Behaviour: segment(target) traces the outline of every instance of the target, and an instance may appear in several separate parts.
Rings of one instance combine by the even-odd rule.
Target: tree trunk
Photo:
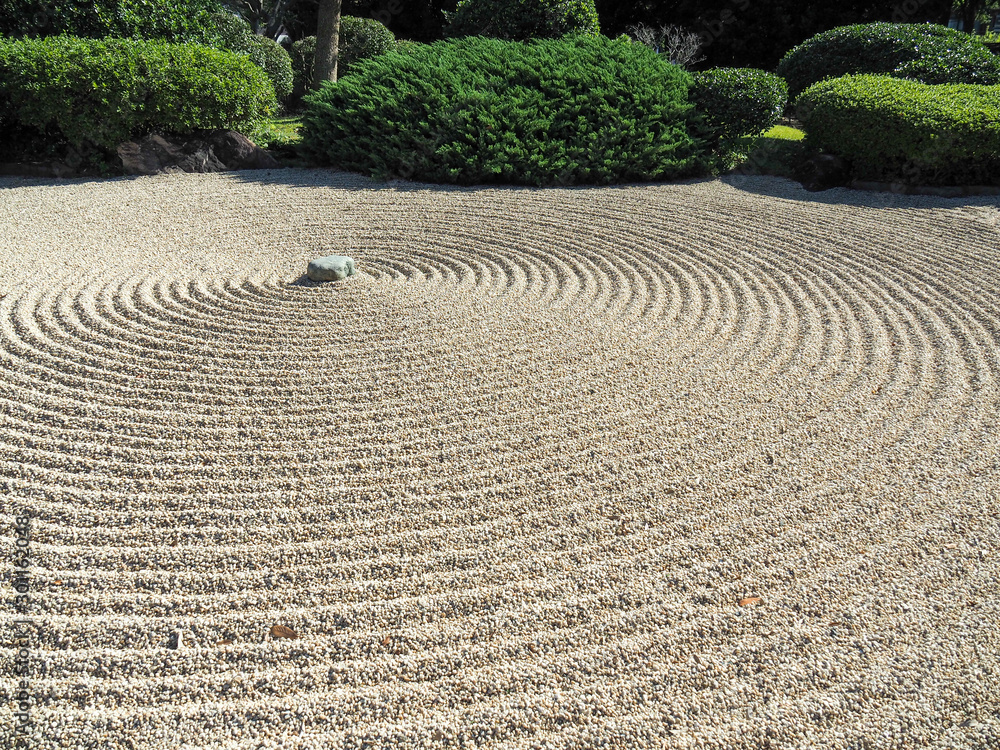
[[[318,89],[322,82],[327,80],[336,82],[337,78],[337,71],[340,18],[341,14],[342,0],[320,0],[319,9],[313,86]]]
[[[982,11],[985,4],[980,0],[966,0],[959,8],[959,15],[962,21],[963,27],[963,31],[968,34],[975,34],[975,22],[977,18]]]
[[[264,35],[272,39],[276,39],[283,25],[285,16],[291,4],[292,0],[278,0],[264,32]]]

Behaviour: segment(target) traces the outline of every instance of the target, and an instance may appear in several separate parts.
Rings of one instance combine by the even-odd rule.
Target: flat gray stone
[[[319,282],[326,281],[338,281],[356,274],[355,264],[352,258],[345,256],[331,255],[311,261],[308,266],[307,275],[310,280]]]

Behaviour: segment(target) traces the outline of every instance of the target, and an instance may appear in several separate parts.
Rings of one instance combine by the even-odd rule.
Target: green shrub
[[[338,79],[349,74],[354,65],[361,60],[384,54],[396,47],[395,37],[389,29],[375,19],[342,16],[338,45]],[[294,99],[299,99],[312,87],[315,60],[316,36],[310,36],[294,42],[292,46],[291,56],[294,79]]]
[[[694,84],[690,92],[690,97],[696,108],[705,118],[705,124],[710,138],[724,141],[742,136],[757,135],[770,128],[779,121],[788,99],[787,83],[778,76],[761,70],[746,68],[718,68],[694,74]]]
[[[687,131],[689,74],[641,45],[584,35],[522,43],[477,37],[443,41],[370,60],[353,75],[308,97],[302,133],[303,154],[315,161],[384,178],[399,176],[434,182],[468,184],[495,182],[549,185],[671,179],[704,171],[705,161],[701,146]]]
[[[970,83],[993,84],[1000,83],[1000,58],[992,54],[977,37],[934,24],[906,24],[875,23],[836,28],[814,36],[788,52],[777,67],[777,73],[786,79],[793,98],[813,83],[850,74],[872,73],[917,79],[925,83]]]
[[[451,37],[484,36],[508,40],[524,40],[540,38],[556,38],[570,33],[599,34],[600,28],[594,0],[460,0],[455,11],[449,15],[446,35]]]
[[[297,102],[308,92],[312,85],[314,71],[316,36],[309,36],[294,42],[291,46],[290,53],[293,72],[293,90],[292,99]]]
[[[246,44],[246,38],[253,35],[252,27],[245,19],[230,12],[220,12],[212,14],[212,34],[215,38],[215,46],[234,51],[245,51],[241,48]]]
[[[809,143],[849,159],[856,178],[899,181],[916,184],[983,184],[1000,181],[1000,87],[963,84],[928,85],[884,76],[861,75],[845,77],[815,84],[804,92],[796,102],[798,115],[802,119]]]
[[[255,34],[245,20],[230,13],[220,13],[213,16],[219,41],[215,46],[249,56],[250,60],[265,71],[271,81],[279,100],[284,101],[291,95],[293,88],[293,71],[292,60],[288,52],[272,39]]]
[[[398,52],[404,53],[418,49],[422,46],[422,43],[406,39],[401,39],[396,41],[395,50]]]
[[[392,32],[382,23],[372,18],[358,18],[350,16],[342,16],[338,44],[338,78],[342,75],[349,75],[353,67],[358,61],[378,56],[395,49],[396,39]]]
[[[922,58],[903,63],[892,72],[893,77],[906,78],[927,84],[963,83],[970,84],[993,85],[1000,84],[1000,58],[987,51],[988,58],[978,52],[971,53],[967,50],[949,49],[934,57]]]
[[[154,130],[184,134],[198,129],[227,128],[250,134],[276,109],[274,90],[265,74],[244,56],[199,45],[123,39],[90,40],[63,36],[0,43],[0,102],[7,122],[40,135],[49,141],[63,140],[77,149],[89,143],[110,150],[127,139]]]
[[[93,0],[86,2],[75,0],[0,0],[0,35],[10,37],[67,35],[90,38],[117,37],[132,37],[178,41],[206,42],[215,34],[212,14],[221,8],[218,0]]]
[[[247,48],[233,51],[247,54],[252,62],[263,70],[271,81],[278,99],[285,100],[292,93],[293,85],[293,73],[291,59],[289,53],[274,40],[269,38],[256,35],[251,35],[247,42]]]

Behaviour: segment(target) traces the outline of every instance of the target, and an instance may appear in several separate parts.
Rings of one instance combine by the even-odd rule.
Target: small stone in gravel
[[[355,264],[352,258],[344,256],[331,255],[311,261],[308,266],[307,274],[310,280],[319,282],[326,281],[337,281],[355,275]]]
[[[275,625],[271,627],[270,632],[271,636],[275,638],[283,638],[296,639],[300,636],[293,630],[285,626],[279,625]]]

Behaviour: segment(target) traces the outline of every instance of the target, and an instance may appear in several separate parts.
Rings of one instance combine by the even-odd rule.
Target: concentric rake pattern
[[[817,203],[787,184],[768,180],[560,191],[381,187],[350,177],[303,172],[294,186],[199,176],[8,190],[0,205],[9,216],[47,212],[58,237],[16,222],[0,248],[0,478],[8,527],[19,512],[33,516],[33,729],[36,747],[496,747],[986,747],[1000,739],[997,387],[1000,370],[1000,211],[992,204],[874,197]],[[353,255],[361,275],[319,286],[298,276],[322,248]],[[297,640],[271,636],[275,623],[295,630]]]

